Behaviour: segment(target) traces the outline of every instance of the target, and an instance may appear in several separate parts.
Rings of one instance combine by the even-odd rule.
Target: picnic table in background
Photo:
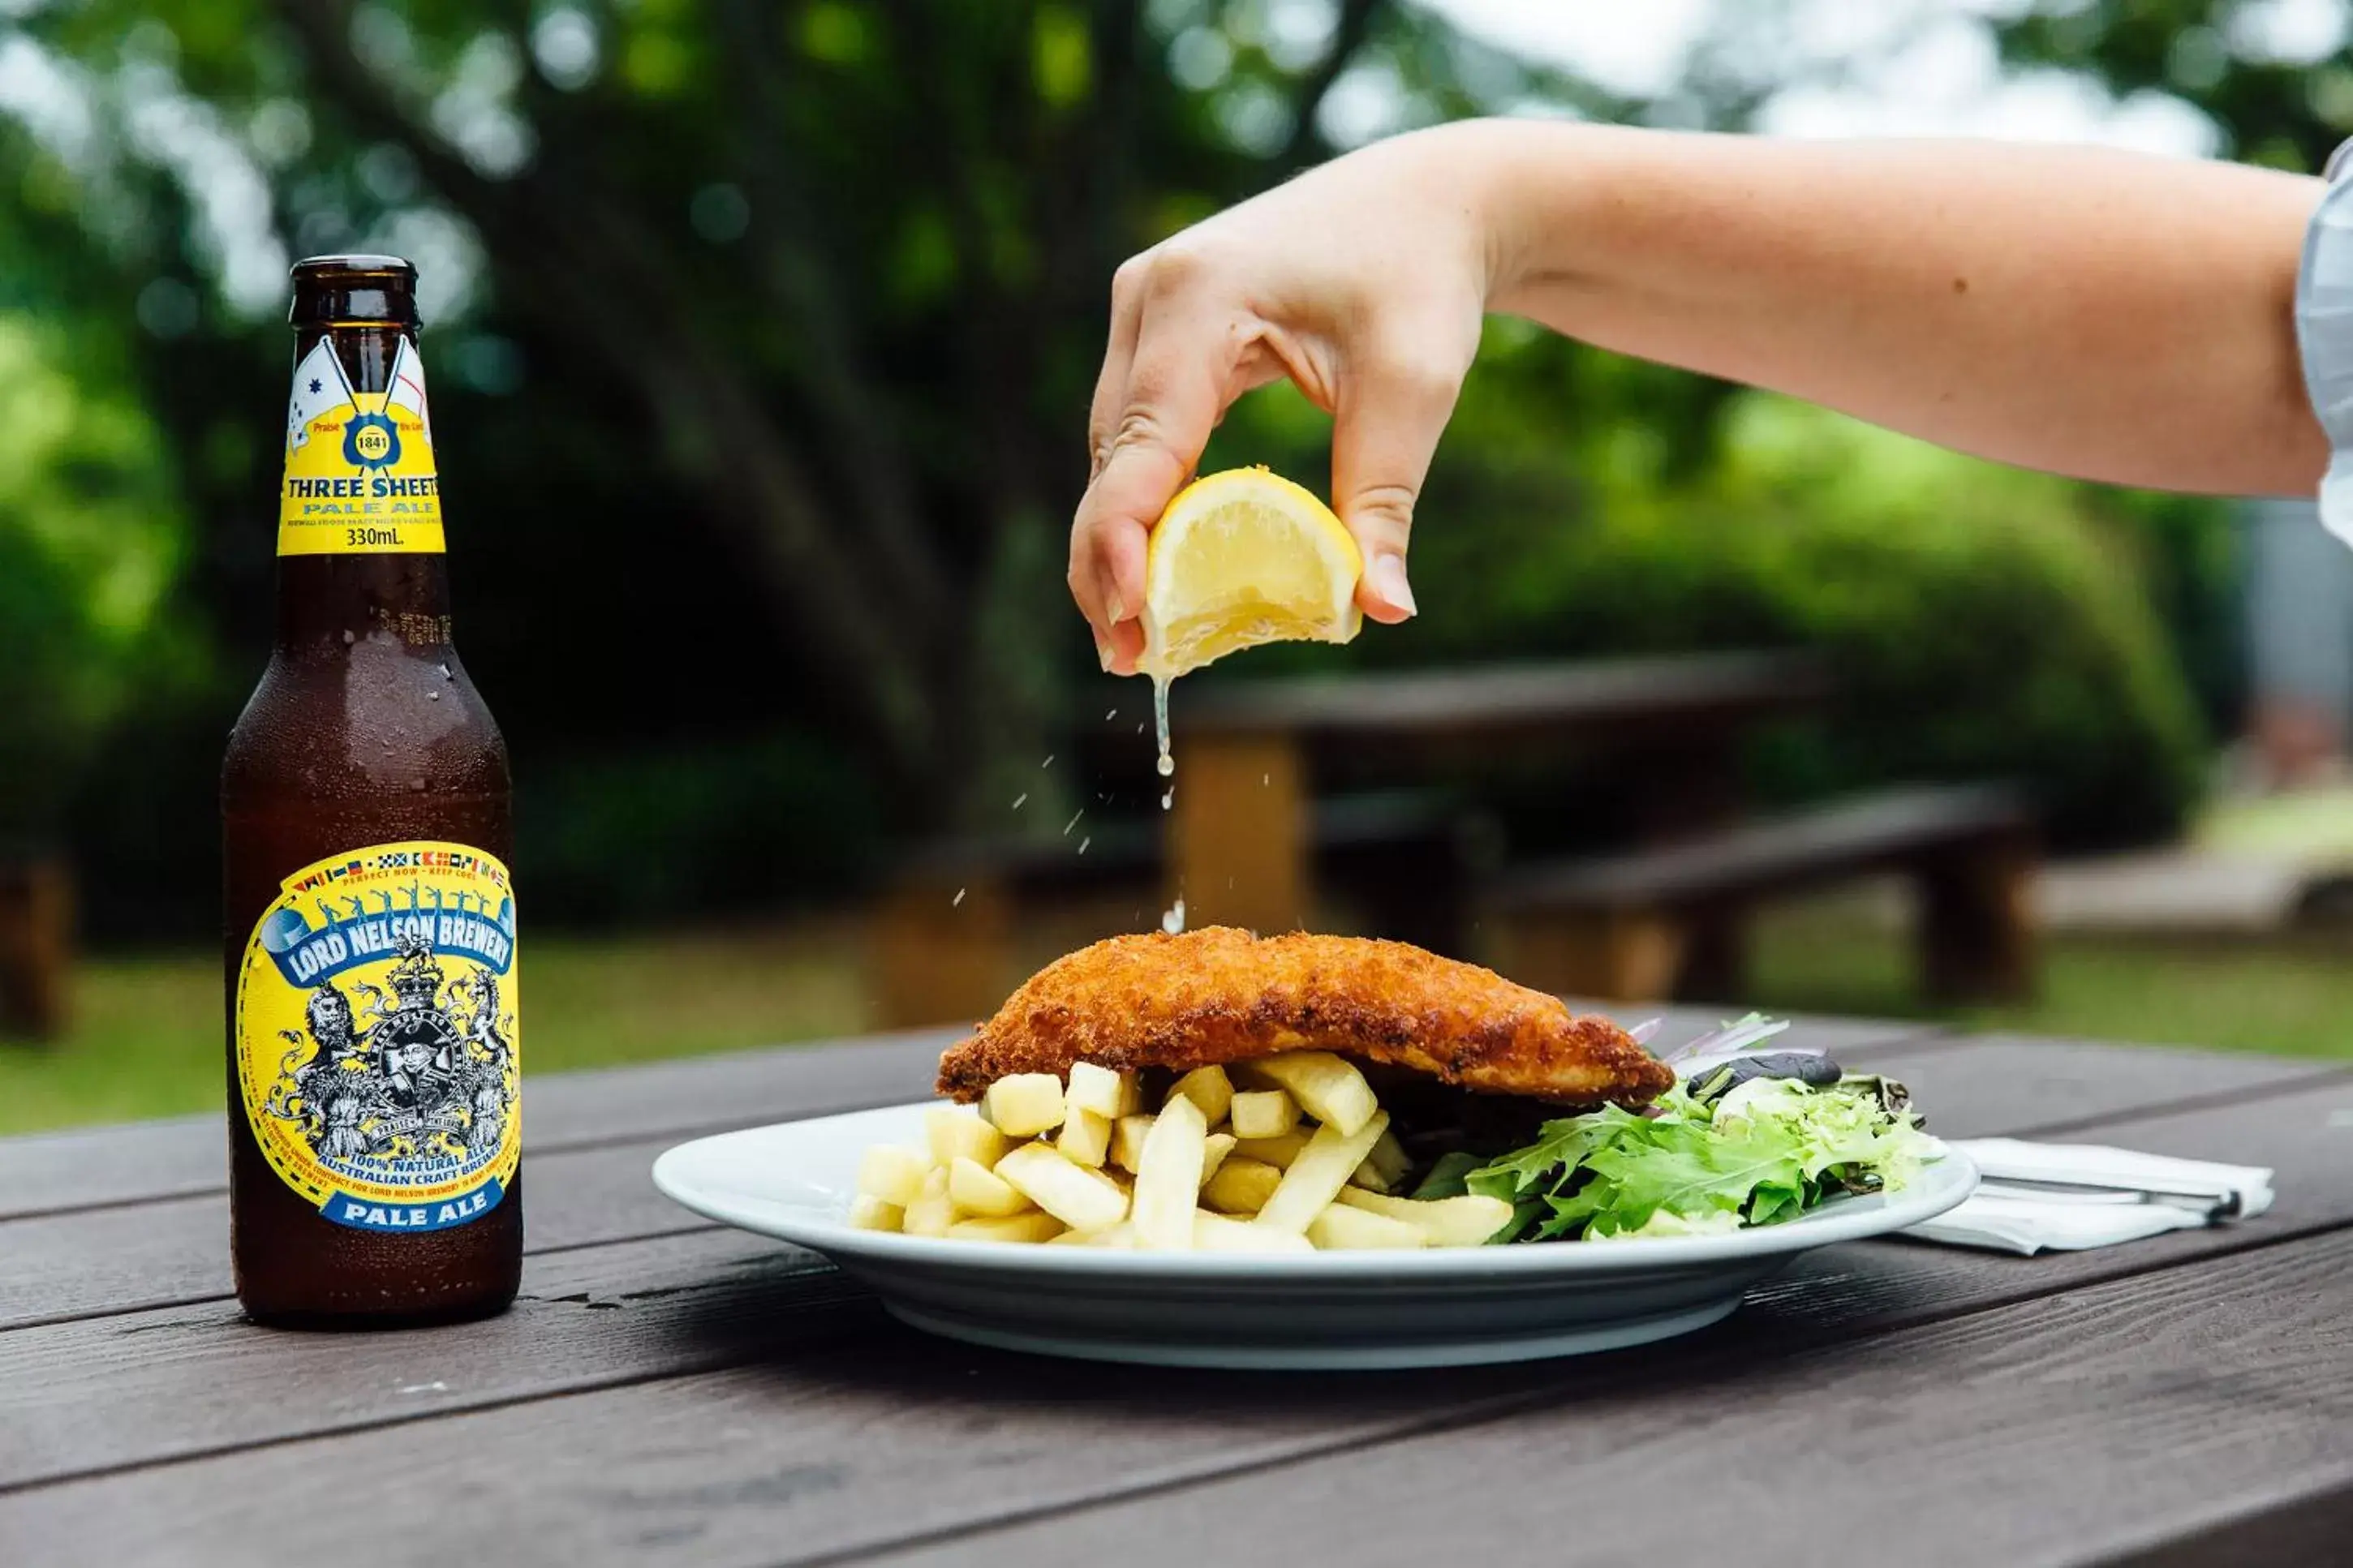
[[[1751,722],[1819,708],[1831,688],[1821,662],[1803,653],[1729,653],[1219,683],[1178,681],[1170,700],[1177,769],[1172,781],[1153,776],[1149,734],[1121,725],[1087,762],[1142,812],[1123,820],[1091,808],[1075,835],[957,838],[924,847],[904,861],[875,912],[872,989],[882,1023],[909,1026],[987,1016],[1039,952],[1152,926],[1181,897],[1186,925],[1235,924],[1266,931],[1320,926],[1326,895],[1339,895],[1360,929],[1465,958],[1480,859],[1494,858],[1482,825],[1428,780],[1462,772],[1465,758],[1514,757],[1541,764],[1600,756],[1618,762],[1635,830],[1646,842],[1672,837],[1738,816],[1736,751]],[[1134,700],[1106,704],[1134,720]],[[1390,787],[1341,790],[1372,779]],[[1134,681],[1105,686],[1126,698]]]
[[[867,1294],[811,1255],[700,1222],[654,1192],[647,1167],[672,1142],[708,1131],[925,1097],[943,1038],[936,1031],[532,1080],[527,1127],[530,1244],[514,1310],[485,1323],[377,1334],[284,1333],[243,1324],[229,1289],[222,1122],[213,1116],[0,1142],[0,1562],[241,1564],[290,1541],[363,1542],[372,1562],[506,1561],[694,1568],[813,1562],[1198,1564],[1205,1544],[1239,1562],[1583,1564],[1659,1561],[1662,1539],[1771,1568],[1859,1542],[1900,1563],[2328,1562],[2341,1559],[2353,1466],[2341,1415],[2353,1391],[2343,1287],[2353,1256],[2353,1069],[2317,1063],[1810,1019],[1788,1037],[1909,1082],[1944,1134],[2047,1136],[2276,1168],[2277,1205],[2260,1219],[2089,1253],[2023,1258],[1878,1240],[1808,1255],[1715,1329],[1645,1348],[1552,1363],[1388,1375],[1184,1373],[1046,1361],[933,1340],[888,1321]],[[1661,1038],[1685,1038],[1713,1017],[1679,1010]]]
[[[1752,722],[1818,708],[1831,694],[1820,661],[1801,654],[1730,653],[1250,681],[1175,689],[1170,704],[1178,770],[1169,827],[1170,895],[1186,899],[1188,921],[1278,931],[1307,925],[1318,905],[1310,829],[1318,773],[1343,756],[1352,768],[1386,765],[1401,771],[1535,745],[1623,756],[1646,837],[1660,837],[1718,824],[1737,814],[1736,749]]]
[[[987,1016],[1029,968],[1023,955],[1147,928],[1165,908],[1188,926],[1235,925],[1267,932],[1322,927],[1339,907],[1345,928],[1484,963],[1538,988],[1621,999],[1654,995],[1708,1000],[1743,994],[1746,923],[1756,906],[1789,894],[1874,873],[1904,876],[1915,892],[1922,989],[1937,1001],[2014,999],[2031,990],[2035,968],[2030,889],[2039,856],[2031,804],[2000,784],[1888,786],[1758,821],[1741,796],[1739,749],[1760,723],[1825,709],[1834,684],[1822,660],[1802,653],[1736,652],[1177,686],[1171,703],[1177,766],[1174,780],[1145,782],[1148,748],[1120,733],[1112,765],[1136,769],[1118,788],[1169,804],[1143,821],[1089,821],[1084,837],[961,839],[930,847],[904,864],[876,915],[873,988],[881,1022],[908,1026]],[[1500,842],[1447,791],[1411,786],[1517,768],[1597,784],[1614,837],[1603,847],[1548,857]]]

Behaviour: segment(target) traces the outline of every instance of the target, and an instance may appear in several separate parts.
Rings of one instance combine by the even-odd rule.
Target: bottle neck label
[[[422,359],[405,337],[398,343],[384,391],[354,390],[329,337],[322,337],[296,365],[288,413],[278,548],[279,555],[351,553],[442,553],[444,534]]]
[[[263,1155],[281,1180],[335,1224],[373,1231],[415,1233],[451,1228],[488,1215],[512,1187],[521,1149],[515,908],[510,872],[495,857],[464,845],[416,840],[355,848],[289,876],[244,948],[236,985],[234,1045],[243,1110]]]

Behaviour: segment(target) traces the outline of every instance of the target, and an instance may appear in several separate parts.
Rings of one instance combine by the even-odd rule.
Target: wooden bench
[[[68,1022],[73,913],[72,880],[63,859],[54,856],[13,852],[0,846],[0,1038],[47,1039],[63,1033]]]
[[[877,907],[871,931],[870,958],[881,1026],[905,1027],[978,1019],[992,1013],[1031,964],[1106,935],[1153,928],[1173,899],[1159,825],[1146,821],[1113,824],[1058,839],[959,839],[924,847],[903,860]],[[1471,899],[1482,873],[1500,858],[1492,826],[1439,792],[1409,791],[1339,797],[1317,805],[1312,827],[1318,882],[1369,931],[1446,952],[1462,951]]]
[[[2032,816],[2021,795],[2000,786],[1902,788],[1621,855],[1526,868],[1494,884],[1486,901],[1492,956],[1514,980],[1548,990],[1609,1000],[1662,999],[1737,1001],[1743,993],[1743,921],[1751,907],[1773,897],[1883,871],[1906,873],[1919,891],[1917,933],[1925,990],[1938,1000],[2015,998],[2031,990],[2034,964],[2029,888],[2037,856]]]

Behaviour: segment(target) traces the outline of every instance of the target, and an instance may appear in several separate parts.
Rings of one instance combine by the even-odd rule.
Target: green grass
[[[528,952],[526,1062],[534,1073],[697,1054],[857,1032],[868,1017],[857,943],[845,927],[808,927],[778,931],[535,942]],[[2274,942],[2141,942],[2068,937],[2046,944],[2042,993],[2031,1005],[1969,1012],[1959,1020],[1974,1026],[2324,1057],[2353,1057],[2353,942],[2314,939]],[[93,959],[78,977],[79,1025],[68,1038],[48,1047],[0,1044],[0,1133],[220,1109],[225,1084],[218,961],[209,955]],[[1776,912],[1758,923],[1752,992],[1737,1006],[1888,1016],[1931,1016],[1914,997],[1907,944],[1852,905],[1831,903]]]
[[[1921,1005],[1913,988],[1914,966],[1907,942],[1848,908],[1826,907],[1787,910],[1760,922],[1754,947],[1754,1007],[1883,1016],[1950,1016],[1970,1027],[2318,1057],[2353,1057],[2353,944],[2341,938],[2283,937],[2273,941],[2055,937],[2044,942],[2039,994],[2030,1003],[1941,1015]]]
[[[838,930],[811,930],[599,941],[543,939],[530,945],[522,973],[528,1023],[523,1055],[529,1071],[543,1072],[684,1056],[856,1032],[865,1024],[862,983],[855,943]],[[0,1042],[0,1133],[221,1109],[226,1081],[221,966],[212,954],[91,959],[77,973],[75,1026],[65,1039],[44,1047]]]

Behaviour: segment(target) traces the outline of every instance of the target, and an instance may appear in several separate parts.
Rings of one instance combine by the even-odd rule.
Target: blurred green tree
[[[166,649],[185,658],[186,640],[172,637],[166,609],[185,543],[182,517],[161,443],[142,405],[125,386],[104,376],[101,358],[60,325],[0,311],[0,626],[7,627],[6,653],[0,665],[0,852],[11,839],[37,844],[54,837],[81,767],[142,681],[167,679]]]
[[[188,518],[187,569],[227,639],[266,624],[269,409],[283,391],[283,262],[326,248],[400,248],[425,262],[439,422],[470,563],[459,601],[470,661],[524,672],[491,689],[533,780],[534,741],[559,732],[586,753],[660,707],[742,708],[805,737],[811,764],[760,772],[825,804],[861,773],[895,822],[991,821],[1038,778],[1086,643],[1060,595],[1061,527],[1085,472],[1081,437],[1112,268],[1121,257],[1350,142],[1461,113],[1531,109],[1674,124],[1741,125],[1781,82],[1786,5],[1730,7],[1683,80],[1640,103],[1475,43],[1409,0],[550,0],[485,8],[448,0],[20,0],[0,26],[1,302],[79,333],[62,363],[138,394],[172,489],[154,515]],[[1440,460],[1457,495],[1542,472],[1529,505],[1619,504],[1651,487],[1688,496],[1722,464],[1725,387],[1500,326]],[[2237,148],[2313,162],[2353,108],[2337,64],[2290,69],[2234,46],[2231,4],[2012,6],[1997,26],[2010,58],[2174,94],[2215,114]],[[2200,664],[2200,694],[2228,703],[2227,538],[2214,506],[2112,504]],[[1265,396],[1239,410],[1220,450],[1240,461],[1291,451],[1313,479],[1314,411]],[[208,687],[173,755],[176,793],[201,792],[246,669]],[[1474,622],[1537,579],[1517,555],[1461,590]],[[553,813],[585,845],[611,816],[583,797]],[[648,799],[674,788],[665,762],[622,791]],[[110,784],[111,824],[153,816]],[[1559,512],[1494,536],[1519,550]],[[739,754],[695,737],[679,758]],[[1697,616],[1685,638],[1735,635]]]
[[[18,26],[100,110],[85,136],[109,145],[48,164],[127,289],[174,320],[172,353],[184,363],[195,339],[250,337],[237,313],[187,309],[190,260],[237,294],[236,223],[265,255],[419,237],[461,259],[479,246],[478,316],[491,318],[549,387],[594,384],[612,395],[578,405],[590,442],[641,451],[677,479],[701,528],[744,573],[830,729],[852,738],[902,808],[933,818],[994,801],[1060,721],[1058,675],[1079,629],[1060,608],[1060,526],[1084,470],[1080,440],[1110,270],[1124,255],[1329,153],[1321,110],[1351,71],[1421,83],[1408,111],[1427,119],[1542,89],[1595,109],[1607,106],[1381,0],[1282,7],[1092,0],[565,1],[491,12],[450,0],[100,0],[36,12]],[[206,147],[266,178],[260,216],[240,213]],[[175,171],[180,191],[121,177],[140,162]],[[605,519],[590,547],[627,548],[628,519]]]

